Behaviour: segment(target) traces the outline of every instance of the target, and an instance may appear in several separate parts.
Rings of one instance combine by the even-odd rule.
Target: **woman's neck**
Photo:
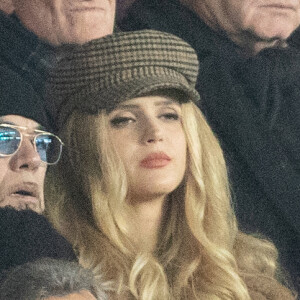
[[[165,201],[165,197],[160,197],[153,199],[149,199],[141,201],[130,202],[130,209],[129,232],[136,245],[139,247],[140,251],[147,252],[152,252],[155,248],[157,241],[158,234],[161,222],[163,215],[163,209]]]

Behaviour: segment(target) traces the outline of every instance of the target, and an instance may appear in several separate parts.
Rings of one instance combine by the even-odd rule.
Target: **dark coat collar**
[[[54,47],[43,41],[38,38],[35,34],[24,27],[18,18],[15,14],[8,16],[1,12],[0,13],[0,28],[1,36],[0,47],[5,51],[1,51],[1,55],[3,55],[7,61],[11,61],[19,65],[25,63],[32,54],[33,51],[37,51],[41,53],[41,55],[54,51]],[[14,45],[14,47],[10,47],[10,45]]]
[[[239,47],[232,42],[225,34],[215,32],[202,21],[199,16],[188,8],[184,6],[177,0],[137,0],[131,7],[127,15],[120,25],[120,29],[128,30],[135,27],[132,22],[138,23],[140,18],[142,24],[147,24],[149,28],[168,32],[180,37],[189,43],[198,53],[200,61],[208,55],[216,53],[220,54],[221,53],[225,56],[229,55],[235,57],[240,55]],[[169,25],[173,23],[173,27]],[[143,12],[142,14],[137,12]]]
[[[56,48],[41,40],[32,32],[23,26],[15,14],[13,14],[8,16],[0,11],[0,30],[1,34],[0,43],[0,60],[2,64],[16,72],[22,76],[31,83],[38,92],[43,90],[45,80],[46,80],[49,68],[57,61],[57,58],[55,50]]]

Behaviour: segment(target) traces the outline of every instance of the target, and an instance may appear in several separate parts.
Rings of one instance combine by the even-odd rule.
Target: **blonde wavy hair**
[[[66,146],[63,156],[58,166],[49,170],[46,209],[52,222],[69,240],[77,251],[80,262],[83,266],[96,269],[101,265],[101,274],[108,280],[115,281],[116,299],[139,299],[143,300],[166,299],[223,299],[251,299],[241,276],[245,273],[258,274],[274,277],[277,253],[271,243],[243,234],[238,231],[231,203],[226,168],[222,152],[218,142],[199,109],[192,103],[184,103],[182,107],[182,120],[188,148],[188,162],[185,178],[181,185],[169,195],[165,216],[162,223],[156,248],[153,253],[144,253],[137,250],[128,233],[127,223],[129,207],[126,201],[127,185],[125,169],[110,141],[107,130],[109,123],[105,110],[96,115],[92,115],[76,111],[71,115],[61,134]]]

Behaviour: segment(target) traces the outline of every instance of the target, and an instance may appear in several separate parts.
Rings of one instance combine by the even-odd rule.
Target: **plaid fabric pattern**
[[[199,67],[196,53],[191,46],[179,38],[170,34],[152,30],[145,30],[132,32],[120,32],[73,48],[50,73],[50,77],[46,89],[46,97],[51,111],[58,127],[62,126],[70,113],[75,109],[92,113],[96,113],[101,109],[111,109],[118,103],[160,89],[170,88],[177,89],[182,97],[182,101],[199,101],[199,95],[195,89],[195,85]]]

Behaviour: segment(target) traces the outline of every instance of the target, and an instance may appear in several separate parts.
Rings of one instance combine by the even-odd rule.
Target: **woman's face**
[[[109,134],[116,151],[123,163],[127,174],[129,189],[129,197],[133,200],[145,200],[156,197],[163,197],[176,189],[183,180],[186,167],[186,152],[187,147],[186,140],[181,121],[181,105],[167,97],[155,96],[148,96],[136,98],[123,102],[109,114]]]

